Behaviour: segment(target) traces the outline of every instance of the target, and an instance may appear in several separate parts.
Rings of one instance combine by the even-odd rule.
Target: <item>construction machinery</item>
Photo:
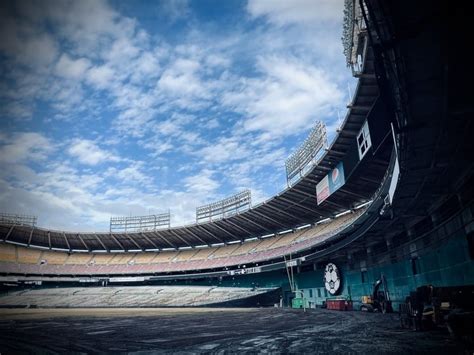
[[[373,287],[373,291],[371,295],[362,296],[360,310],[362,311],[373,312],[390,313],[393,311],[389,293],[385,276],[382,274],[379,280],[376,281]]]
[[[402,328],[409,328],[417,331],[433,329],[437,327],[447,327],[449,331],[454,338],[461,338],[473,344],[474,326],[474,285],[449,287],[435,287],[432,285],[425,285],[418,288],[407,297],[405,303],[400,304],[399,312],[400,318],[400,324]]]

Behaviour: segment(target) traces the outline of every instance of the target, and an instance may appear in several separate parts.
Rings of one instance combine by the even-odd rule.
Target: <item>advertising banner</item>
[[[316,186],[316,191],[317,201],[318,205],[328,198],[331,194],[338,190],[340,187],[344,185],[345,181],[343,163],[339,162],[334,169],[331,170]]]
[[[328,198],[330,194],[329,189],[329,187],[328,176],[326,176],[317,184],[316,189],[317,201],[318,205],[322,203],[324,200]]]

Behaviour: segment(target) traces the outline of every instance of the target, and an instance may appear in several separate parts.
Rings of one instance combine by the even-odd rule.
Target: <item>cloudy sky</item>
[[[0,211],[36,215],[39,225],[54,229],[106,231],[111,216],[150,214],[171,210],[173,226],[194,221],[196,206],[220,199],[247,188],[251,188],[254,204],[282,190],[286,183],[284,161],[306,137],[318,119],[325,122],[332,137],[348,102],[348,85],[354,84],[344,59],[341,42],[343,10],[342,0],[225,0],[114,1],[20,0],[0,3]]]

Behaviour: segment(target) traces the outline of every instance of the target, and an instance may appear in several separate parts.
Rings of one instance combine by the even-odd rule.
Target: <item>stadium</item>
[[[249,190],[196,209],[196,223],[171,228],[169,214],[111,219],[110,232],[82,232],[51,230],[36,224],[35,217],[3,214],[0,221],[0,315],[0,351],[92,352],[96,351],[273,352],[381,352],[472,351],[474,272],[474,198],[472,99],[472,69],[464,35],[469,32],[469,11],[445,2],[405,1],[345,0],[343,50],[358,85],[334,140],[326,147],[326,127],[319,122],[286,163],[288,187],[262,203],[252,205]],[[460,321],[464,331],[455,330]],[[29,319],[22,311],[33,312]],[[455,308],[459,317],[453,320]]]

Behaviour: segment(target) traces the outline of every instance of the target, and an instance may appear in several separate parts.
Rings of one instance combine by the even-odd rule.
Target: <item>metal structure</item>
[[[142,216],[118,217],[111,217],[110,222],[110,232],[132,232],[155,231],[161,227],[165,227],[170,228],[170,211],[165,213]]]
[[[251,207],[251,190],[245,190],[225,199],[209,204],[202,206],[196,208],[196,222],[204,221],[207,220],[211,221],[214,217],[221,218],[228,217],[247,210]]]
[[[365,51],[364,45],[366,45],[365,36],[367,30],[365,22],[363,18],[361,8],[357,0],[345,0],[344,7],[343,34],[342,39],[344,55],[345,54],[347,66],[351,68],[354,75],[358,75],[362,72],[363,55]]]
[[[327,145],[327,134],[325,125],[320,121],[318,121],[304,142],[285,162],[287,181],[289,181],[297,175],[301,173],[311,160],[312,161],[316,157],[323,147]]]
[[[13,225],[21,225],[30,226],[34,227],[35,226],[37,222],[37,218],[36,216],[5,213],[0,213],[0,224]]]

